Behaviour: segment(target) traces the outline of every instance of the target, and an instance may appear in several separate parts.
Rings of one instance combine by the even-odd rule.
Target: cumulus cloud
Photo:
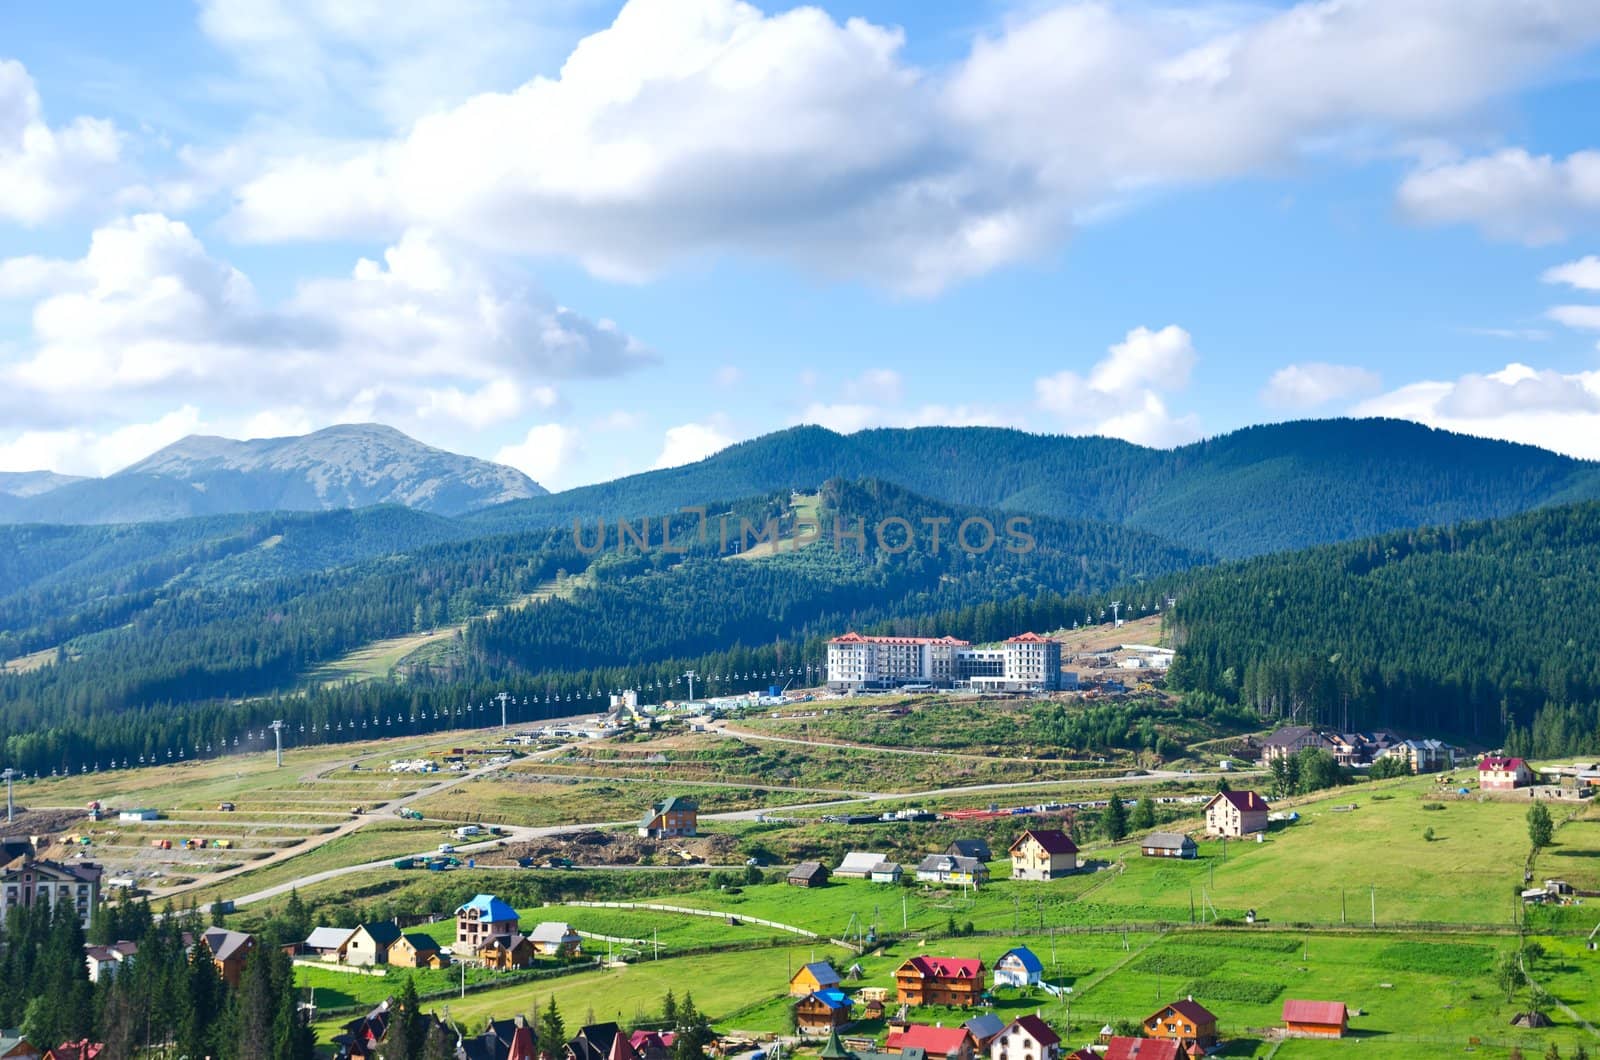
[[[111,178],[121,158],[121,136],[112,122],[80,116],[63,126],[52,127],[46,122],[39,94],[27,70],[15,60],[0,59],[0,219],[32,225],[55,218],[83,201]]]
[[[1600,257],[1589,255],[1580,259],[1549,268],[1540,276],[1544,283],[1563,284],[1583,291],[1600,291]]]
[[[496,249],[569,256],[601,276],[642,279],[680,257],[730,252],[788,260],[830,275],[862,277],[898,291],[919,295],[1054,248],[1071,226],[1147,189],[1225,179],[1278,166],[1346,134],[1410,136],[1465,112],[1600,37],[1600,8],[1581,2],[1515,5],[1492,0],[1361,0],[1305,2],[1287,10],[1240,6],[1185,17],[1160,8],[1062,2],[1013,20],[948,69],[928,70],[905,61],[901,31],[803,6],[768,16],[740,0],[630,0],[609,27],[580,41],[555,78],[535,77],[514,90],[483,93],[423,118],[392,139],[281,156],[241,188],[229,221],[235,233],[264,241],[393,234],[419,224]]]
[[[1377,390],[1380,384],[1378,373],[1356,366],[1310,362],[1286,366],[1274,373],[1261,393],[1262,403],[1275,408],[1307,409]]]
[[[1201,434],[1198,419],[1192,415],[1172,415],[1162,395],[1185,389],[1196,357],[1190,333],[1173,324],[1156,331],[1143,327],[1135,328],[1085,375],[1069,369],[1035,380],[1036,403],[1075,433],[1099,434],[1153,446],[1172,446],[1196,439]]]
[[[1455,380],[1416,382],[1361,403],[1352,410],[1352,415],[1401,417],[1453,431],[1531,444],[1586,459],[1600,459],[1600,372],[1562,373],[1514,363],[1495,373],[1465,375]]]
[[[665,432],[662,449],[654,464],[654,469],[665,469],[699,461],[731,445],[734,439],[724,432],[722,427],[711,423],[692,422],[670,427]]]
[[[531,427],[521,442],[501,448],[494,457],[495,461],[519,469],[548,489],[556,489],[568,484],[567,477],[573,462],[581,453],[581,437],[578,429],[559,423],[545,423]]]
[[[198,431],[204,426],[198,408],[186,405],[152,421],[130,423],[106,430],[71,428],[51,430],[26,430],[0,443],[0,470],[19,471],[50,469],[65,473],[98,476],[110,474],[173,442]]]
[[[840,433],[851,433],[876,427],[907,428],[930,426],[1002,426],[1015,425],[1012,420],[997,410],[983,407],[931,403],[911,407],[845,402],[834,403],[814,402],[807,405],[794,422],[822,426]]]
[[[279,304],[267,304],[244,273],[210,254],[187,225],[161,215],[144,213],[97,229],[83,258],[75,260],[14,259],[0,263],[0,292],[34,296],[31,337],[11,360],[0,360],[6,418],[13,428],[41,427],[71,407],[114,418],[121,409],[179,402],[203,408],[209,420],[265,413],[296,425],[375,419],[414,429],[420,424],[477,429],[560,404],[555,384],[567,379],[615,376],[654,360],[644,348],[610,321],[593,321],[550,301],[516,276],[420,232],[407,232],[377,260],[361,259],[347,277],[309,280]]]
[[[1519,147],[1480,157],[1437,164],[1408,175],[1398,190],[1399,205],[1413,219],[1423,224],[1472,224],[1493,238],[1536,245],[1563,240],[1576,228],[1591,226],[1600,218],[1600,151],[1579,151],[1562,160],[1548,155],[1533,156]]]

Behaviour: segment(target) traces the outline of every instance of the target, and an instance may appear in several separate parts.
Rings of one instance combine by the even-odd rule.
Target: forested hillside
[[[1181,648],[1170,678],[1174,686],[1246,705],[1268,716],[1359,728],[1383,725],[1458,736],[1493,746],[1508,735],[1516,749],[1545,755],[1595,747],[1600,727],[1600,596],[1595,593],[1595,571],[1600,568],[1600,503],[1583,503],[1498,520],[1400,533],[1214,568],[1177,580],[1179,601],[1168,623]]]
[[[830,478],[875,478],[943,502],[1134,526],[1186,547],[1236,558],[1359,537],[1402,528],[1502,516],[1548,504],[1600,497],[1600,468],[1532,447],[1437,431],[1409,422],[1386,420],[1323,420],[1253,427],[1170,451],[1147,449],[1111,439],[1037,435],[997,428],[878,429],[843,436],[819,427],[797,427],[733,446],[705,461],[488,509],[468,518],[487,528],[563,525],[573,519],[622,518],[670,511],[720,498],[816,487]]]

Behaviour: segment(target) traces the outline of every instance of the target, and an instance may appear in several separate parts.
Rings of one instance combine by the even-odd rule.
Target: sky
[[[1260,422],[1343,415],[1392,416],[1600,460],[1600,12],[1594,0],[1325,0],[1304,3],[840,0],[809,6],[717,0],[453,0],[449,3],[291,0],[7,5],[0,30],[0,469],[107,475],[190,433],[278,437],[345,422],[386,422],[432,445],[512,464],[553,490],[696,460],[736,441],[807,422],[834,429],[979,423],[1172,447]]]

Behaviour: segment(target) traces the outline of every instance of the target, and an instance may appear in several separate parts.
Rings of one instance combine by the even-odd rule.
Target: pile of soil
[[[662,840],[642,838],[633,833],[590,829],[509,844],[493,855],[480,859],[488,863],[515,863],[524,858],[531,858],[537,865],[554,858],[566,858],[579,865],[693,864],[679,856],[680,851],[707,864],[731,864],[741,860],[737,854],[738,843],[732,836],[718,835]]]

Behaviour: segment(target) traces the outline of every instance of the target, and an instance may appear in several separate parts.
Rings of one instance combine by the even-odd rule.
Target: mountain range
[[[338,425],[303,436],[239,441],[213,436],[189,436],[106,478],[78,479],[39,471],[0,478],[0,521],[77,524],[139,523],[206,515],[275,511],[316,511],[393,504],[441,515],[457,515],[480,508],[545,494],[545,489],[514,468],[429,447],[392,428],[377,424]]]

